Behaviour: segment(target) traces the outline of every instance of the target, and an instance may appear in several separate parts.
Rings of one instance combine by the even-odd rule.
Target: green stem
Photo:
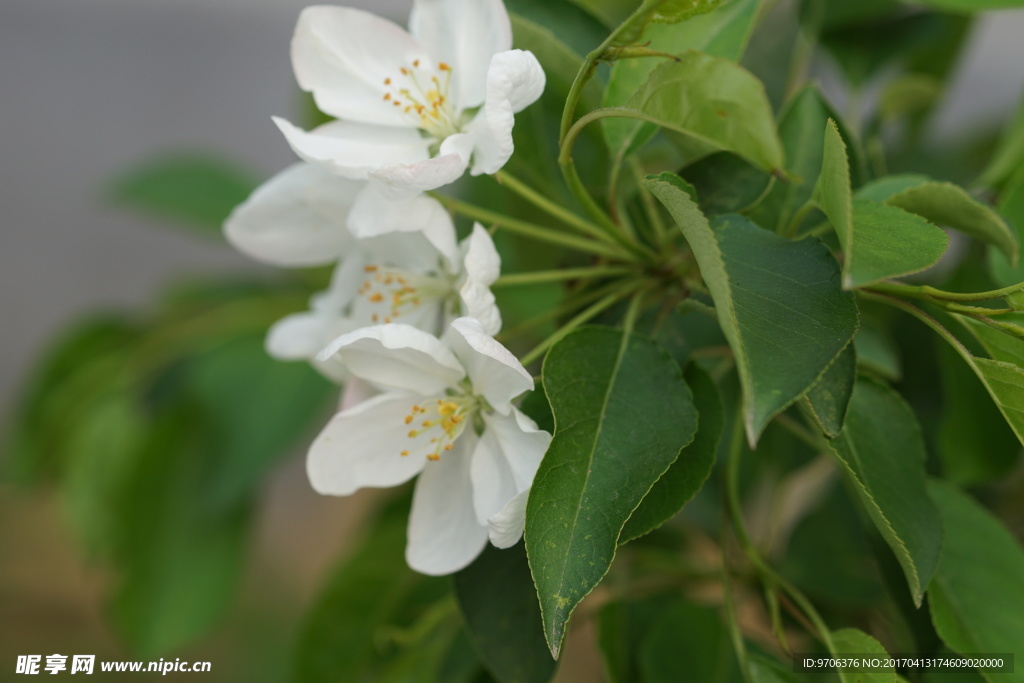
[[[882,282],[871,285],[870,289],[891,294],[895,294],[912,298],[931,300],[940,300],[958,302],[975,302],[1003,298],[1007,296],[1024,290],[1024,282],[1000,289],[975,293],[966,293],[948,292],[931,287],[927,285],[915,286],[892,282]]]
[[[819,437],[788,415],[784,413],[775,416],[774,421],[817,452],[826,452],[829,450],[827,445]]]
[[[721,571],[721,580],[724,606],[727,617],[728,628],[734,651],[740,666],[741,675],[745,683],[754,683],[750,669],[747,649],[738,620],[733,597],[732,586],[727,557],[726,531],[727,527],[723,522],[721,544],[723,555],[723,561]]]
[[[498,335],[499,342],[514,338],[539,325],[559,317],[599,299],[622,286],[620,282],[613,282],[605,286],[592,291],[576,293],[558,306],[548,310],[541,314],[520,323],[509,329],[502,332]]]
[[[436,197],[451,210],[472,219],[489,223],[496,223],[505,229],[537,240],[559,245],[587,253],[619,259],[627,258],[630,256],[606,244],[555,231],[549,228],[506,216],[503,214],[470,204],[461,200],[443,196]]]
[[[974,355],[948,330],[934,318],[924,311],[908,303],[887,294],[881,294],[863,290],[858,292],[863,297],[870,300],[886,304],[910,314],[925,324],[947,341],[964,359],[970,365],[974,366]]]
[[[620,291],[614,291],[592,305],[567,322],[563,327],[539,344],[520,360],[525,367],[536,360],[549,348],[585,322],[590,320],[620,300],[628,296],[638,289],[641,283],[633,282],[631,286],[616,288]]]
[[[782,234],[783,237],[791,238],[795,235],[799,227],[804,221],[811,211],[815,210],[818,206],[817,202],[813,199],[808,199],[795,213]]]
[[[648,189],[643,186],[644,173],[640,163],[635,158],[630,160],[637,185],[641,203],[649,225],[653,233],[653,240],[655,244],[663,246],[673,237],[667,230],[654,198]]]
[[[752,541],[746,528],[739,499],[739,471],[741,458],[745,448],[745,436],[742,421],[734,417],[733,431],[726,463],[725,482],[727,505],[732,520],[734,531],[741,549],[769,587],[781,589],[797,605],[814,627],[820,640],[825,644],[829,652],[835,654],[835,650],[830,630],[813,605],[800,591],[787,580],[776,572],[763,558]],[[741,415],[741,406],[737,406],[736,416]]]
[[[610,243],[614,243],[613,239],[600,227],[584,219],[554,202],[533,189],[504,170],[500,170],[492,176],[502,185],[545,212],[566,224],[594,237]]]
[[[499,277],[497,281],[493,283],[492,287],[523,285],[569,280],[586,277],[603,277],[623,275],[630,273],[633,269],[623,266],[597,266],[547,271],[538,271],[510,274]]]

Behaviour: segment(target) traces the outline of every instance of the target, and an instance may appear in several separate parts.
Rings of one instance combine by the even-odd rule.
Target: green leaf
[[[489,545],[473,563],[454,576],[455,591],[469,634],[494,677],[501,683],[543,683],[551,679],[557,664],[546,647],[540,608],[523,543],[502,551]]]
[[[1024,242],[1024,165],[1020,170],[1008,180],[1000,194],[998,207],[1000,212],[1015,229],[1018,244]],[[989,268],[995,282],[1002,287],[1014,285],[1024,281],[1024,262],[1019,261],[1015,267],[1004,254],[993,247],[988,248],[988,260]]]
[[[844,251],[843,287],[853,289],[886,279],[917,272],[935,264],[945,251],[949,238],[941,229],[911,213],[870,200],[853,200],[846,147],[835,123],[830,120],[825,129],[822,170],[815,192],[818,203],[835,228]]]
[[[937,224],[950,227],[997,246],[1014,264],[1017,260],[1018,248],[1016,236],[1003,219],[991,208],[970,197],[965,190],[951,183],[931,181],[902,191],[889,198],[886,203],[917,214]]]
[[[678,458],[654,485],[627,521],[619,538],[620,544],[649,533],[680,511],[704,485],[712,470],[724,426],[724,410],[716,385],[709,375],[696,364],[690,364],[686,370],[684,376],[693,393],[694,403],[698,413],[698,431],[692,443],[682,450]]]
[[[676,186],[668,173],[644,182],[674,218],[692,248],[704,280],[714,300],[721,325],[736,358],[744,396],[744,421],[749,442],[754,445],[769,420],[806,392],[813,385],[852,338],[857,328],[857,308],[852,294],[840,291],[839,268],[828,249],[814,238],[794,242],[769,233],[737,215],[721,216],[711,226],[686,193]]]
[[[917,215],[893,206],[865,200],[854,200],[853,205],[853,221],[854,231],[844,263],[848,287],[861,287],[887,279],[895,278],[919,272],[934,265],[945,253],[949,240],[948,235],[940,228]]]
[[[970,363],[1008,424],[1017,436],[1019,441],[1024,445],[1024,370],[1019,366],[1010,363],[975,357]]]
[[[954,314],[954,318],[958,320],[982,345],[992,359],[1024,367],[1024,340],[1001,331],[981,321],[965,316]],[[1000,321],[1005,321],[1009,318],[1014,322],[1019,324],[1021,317],[1015,313],[1000,317]]]
[[[981,184],[991,187],[999,187],[1014,175],[1021,175],[1020,169],[1024,160],[1024,98],[1022,98],[1015,113],[1008,123],[994,157],[990,162],[979,180]]]
[[[966,495],[946,484],[932,481],[930,491],[942,516],[945,534],[941,557],[929,594],[932,622],[941,639],[953,650],[962,654],[985,653],[1019,653],[1024,637],[1024,584],[1020,579],[1024,574],[1024,550],[1003,524]],[[987,681],[1010,683],[1024,681],[1024,670],[1017,666],[1014,673],[982,673]]]
[[[578,603],[597,585],[610,566],[623,525],[646,494],[694,436],[698,420],[690,391],[677,364],[666,352],[652,342],[608,328],[584,328],[565,337],[548,352],[543,365],[543,383],[555,417],[555,430],[552,442],[537,473],[528,499],[525,535],[532,573],[540,596],[547,642],[554,656],[558,655],[569,617]],[[660,387],[656,395],[649,391],[653,385]]]
[[[603,41],[607,34],[607,29],[590,13],[567,0],[508,0],[504,3],[513,17],[514,35],[518,18],[525,20],[534,28],[551,27],[557,30],[556,44],[568,47],[571,52],[577,55],[587,54]],[[517,39],[522,38],[516,34]]]
[[[648,49],[669,54],[678,54],[688,49],[693,49],[715,56],[738,61],[746,46],[756,17],[757,0],[734,0],[706,14],[693,17],[687,21],[673,24],[656,24],[648,26],[643,38]],[[615,60],[602,101],[602,107],[623,106],[643,84],[660,62],[657,57]],[[602,121],[603,134],[610,150],[624,154],[650,139],[656,130],[654,126],[642,122],[624,119],[607,119]],[[642,135],[640,129],[647,129]]]
[[[787,102],[779,116],[779,135],[784,149],[787,166],[788,182],[776,184],[764,202],[751,213],[751,217],[760,224],[770,227],[776,232],[780,232],[788,226],[799,209],[812,198],[815,185],[822,169],[823,149],[823,139],[815,135],[808,135],[808,131],[824,129],[829,120],[839,121],[838,116],[822,95],[816,85],[808,85]],[[840,130],[850,152],[852,171],[855,178],[861,175],[861,162],[849,131],[840,126]]]
[[[849,628],[833,632],[831,636],[835,650],[834,655],[841,658],[843,654],[854,655],[870,655],[875,656],[884,661],[890,657],[883,646],[875,638],[857,629]],[[885,671],[876,671],[857,673],[840,670],[839,676],[842,683],[896,683],[897,677],[893,667],[885,667]]]
[[[994,10],[1018,8],[1024,7],[1024,0],[916,0],[920,4],[932,7],[939,10],[952,12],[973,13]]]
[[[663,0],[656,5],[656,9],[651,16],[652,20],[657,22],[674,23],[681,22],[712,11],[723,4],[726,0]]]
[[[203,155],[180,154],[154,159],[127,171],[114,181],[111,197],[118,204],[162,218],[178,222],[208,236],[221,239],[221,227],[235,206],[243,202],[256,187],[257,182],[250,173],[229,162]]]
[[[942,414],[939,421],[936,443],[945,479],[962,486],[973,486],[1005,476],[1019,459],[1020,445],[1016,436],[989,398],[983,385],[971,370],[951,348],[939,348],[939,366],[943,392]]]
[[[902,365],[898,348],[886,329],[874,322],[869,318],[862,318],[860,327],[854,339],[858,365],[863,369],[891,381],[899,381],[902,377]]]
[[[841,432],[856,381],[857,355],[851,343],[842,351],[817,382],[812,386],[803,400],[804,405],[827,436],[834,438]]]
[[[895,391],[873,381],[862,379],[856,383],[843,431],[831,444],[834,453],[851,480],[864,507],[903,568],[915,603],[919,605],[935,569],[942,540],[942,527],[934,504],[928,496],[925,469],[926,452],[919,425],[911,409]]]
[[[376,520],[363,545],[341,566],[307,616],[298,640],[295,655],[297,683],[334,683],[338,681],[369,683],[379,680],[378,674],[381,667],[403,650],[402,639],[393,637],[408,629],[435,604],[445,591],[446,581],[417,575],[406,566],[403,553],[406,535],[407,509],[397,504]]]
[[[772,180],[771,176],[755,168],[733,154],[722,152],[709,155],[687,166],[683,172],[695,189],[701,211],[707,215],[715,215],[725,213],[742,213],[754,206],[765,194]]]
[[[1017,237],[1003,218],[992,208],[974,199],[963,189],[951,183],[931,180],[925,176],[910,174],[882,179],[862,188],[858,193],[858,198],[873,199],[918,215],[935,224],[952,228],[998,247],[1012,263],[1016,263],[1018,250]]]
[[[679,61],[663,63],[654,70],[624,107],[639,113],[651,123],[682,134],[712,148],[732,152],[746,159],[755,166],[769,172],[781,172],[784,165],[783,150],[777,134],[770,104],[760,81],[746,70],[728,60],[689,50],[680,56]]]
[[[261,335],[233,338],[188,360],[186,367],[188,390],[205,410],[212,423],[210,450],[212,465],[211,478],[205,490],[214,504],[230,503],[250,493],[261,481],[269,467],[291,453],[291,449],[324,421],[336,400],[337,389],[304,363],[285,363],[267,356]]]
[[[784,665],[775,661],[757,655],[749,657],[748,662],[752,683],[799,683],[799,680],[792,670],[791,666]]]
[[[112,614],[120,632],[137,655],[150,658],[175,649],[210,627],[226,607],[239,583],[249,526],[251,501],[245,500],[229,507],[210,507],[194,496],[207,482],[208,464],[204,447],[206,421],[191,406],[181,405],[162,412],[149,432],[143,450],[134,454],[133,469],[118,496],[117,563],[121,576],[113,602]]]
[[[642,682],[647,683],[677,683],[681,681],[731,681],[737,678],[738,668],[728,632],[718,614],[717,610],[685,602],[677,598],[671,601],[669,608],[663,612],[651,626],[644,641],[640,647],[639,660]]]

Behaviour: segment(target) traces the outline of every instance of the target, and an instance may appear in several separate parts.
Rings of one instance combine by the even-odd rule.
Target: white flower
[[[346,226],[355,200],[367,183],[340,177],[317,164],[299,163],[287,168],[262,185],[244,202],[234,209],[224,226],[225,236],[233,246],[255,259],[278,266],[297,267],[327,265],[342,258],[356,242]],[[374,234],[421,232],[446,259],[454,261],[457,256],[454,227],[450,217],[440,203],[426,196],[419,196],[403,203],[399,210],[393,209],[379,214]]]
[[[402,323],[365,328],[338,338],[323,353],[338,356],[353,374],[382,388],[386,392],[335,415],[310,448],[307,467],[312,487],[322,494],[348,495],[363,487],[393,487],[419,474],[408,528],[407,561],[414,570],[436,576],[456,571],[473,561],[489,539],[499,548],[514,545],[522,534],[525,497],[551,437],[511,404],[513,398],[534,387],[531,376],[511,353],[486,333],[474,318],[455,319],[443,340]]]
[[[469,168],[474,175],[497,172],[512,155],[514,115],[540,97],[546,78],[533,53],[513,49],[509,17],[501,0],[414,0],[409,32],[376,15],[353,8],[322,6],[308,7],[301,13],[292,43],[292,62],[300,87],[312,93],[321,110],[339,119],[306,133],[283,119],[274,119],[297,154],[305,160],[324,164],[343,177],[370,181],[369,187],[361,192],[348,225],[357,236],[377,235],[379,212],[388,210],[389,203],[454,182]]]
[[[487,231],[475,223],[473,231],[460,245],[458,260],[452,265],[421,234],[387,235],[353,241],[344,259],[335,270],[329,289],[312,297],[310,311],[289,315],[277,322],[268,332],[266,347],[271,356],[286,360],[308,359],[325,375],[339,382],[347,380],[349,370],[337,359],[318,359],[317,355],[332,340],[345,333],[364,327],[395,322],[405,323],[433,334],[441,333],[450,321],[459,316],[469,316],[477,319],[487,334],[496,334],[501,327],[501,316],[489,287],[500,274],[500,258]]]

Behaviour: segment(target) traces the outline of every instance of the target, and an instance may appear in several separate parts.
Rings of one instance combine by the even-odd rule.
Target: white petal
[[[487,67],[493,54],[510,49],[512,45],[512,33],[508,14],[501,0],[415,0],[409,24],[410,30],[417,40],[435,59],[449,63],[453,68],[453,97],[459,109],[476,107],[484,102]]]
[[[488,520],[488,529],[490,542],[496,547],[502,549],[512,547],[518,542],[524,533],[526,508],[529,494],[529,488],[511,499],[502,510]]]
[[[494,337],[502,328],[502,319],[495,297],[489,288],[477,282],[467,281],[462,286],[459,291],[460,298],[462,302],[462,311],[465,316],[470,317],[478,321],[483,332]]]
[[[305,312],[286,316],[272,325],[264,342],[268,354],[276,358],[285,360],[312,359],[333,339],[344,332],[336,332],[339,316],[333,316],[320,312]]]
[[[452,322],[450,329],[452,333],[446,336],[455,354],[465,368],[472,383],[474,392],[484,397],[497,412],[507,415],[512,411],[511,400],[534,386],[532,377],[514,355],[492,337],[485,332],[480,322],[472,318],[462,317]]]
[[[404,394],[386,393],[373,398],[334,416],[312,444],[307,459],[307,471],[312,487],[321,494],[343,496],[365,487],[391,487],[407,481],[423,469],[432,444],[418,443],[408,438],[404,418],[420,397]],[[402,456],[402,450],[408,450],[410,455]]]
[[[486,286],[492,285],[498,278],[500,274],[501,262],[500,256],[489,233],[480,223],[475,223],[471,235],[462,243],[465,251],[464,267],[467,278],[477,281]]]
[[[456,442],[455,449],[442,455],[440,461],[428,462],[416,484],[409,522],[406,558],[410,567],[419,572],[431,575],[445,575],[459,570],[471,563],[487,543],[488,528],[479,524],[474,513],[472,489],[469,471],[469,456],[475,444],[475,435],[468,429]]]
[[[390,127],[341,121],[332,121],[307,132],[282,119],[274,116],[273,121],[277,125],[296,154],[306,161],[325,165],[330,170],[344,177],[352,179],[366,179],[372,172],[381,167],[413,165],[429,158],[428,143],[415,129]]]
[[[300,163],[289,167],[256,189],[247,200],[234,209],[224,226],[225,236],[232,245],[253,258],[279,266],[309,266],[327,264],[337,259],[352,239],[346,226],[349,212],[356,195],[366,184],[337,176],[316,165]]]
[[[415,59],[427,59],[427,55],[413,38],[404,30],[390,21],[365,11],[352,8],[328,6],[307,7],[300,15],[292,42],[292,62],[299,85],[304,90],[312,92],[319,108],[332,116],[360,122],[392,126],[410,126],[410,119],[391,101],[383,98],[390,89],[384,79],[400,77],[400,68],[409,67]]]
[[[545,83],[545,75],[539,63],[531,52],[519,50],[511,50],[494,55],[487,76],[487,92],[485,104],[472,123],[470,131],[474,138],[473,175],[494,173],[506,163],[513,151],[512,131],[514,124],[514,115],[538,99],[543,91]]]
[[[438,200],[422,195],[416,195],[410,198],[394,197],[388,188],[377,181],[371,181],[366,189],[357,199],[349,217],[348,227],[356,237],[366,238],[394,232],[421,232],[436,250],[446,258],[450,269],[455,262],[457,252],[455,227],[449,214]]]
[[[379,182],[381,191],[393,198],[406,198],[447,185],[459,179],[466,171],[476,138],[464,132],[447,137],[441,144],[438,156],[422,160],[399,161],[378,167],[370,173],[369,177]]]
[[[367,401],[380,393],[368,383],[356,377],[350,377],[345,383],[344,387],[339,400],[339,411],[345,411]]]
[[[422,395],[433,395],[457,384],[467,373],[449,348],[434,336],[406,324],[390,324],[363,328],[342,336],[330,343],[319,356],[322,361],[334,355],[349,368],[351,374],[387,388],[414,392]]]
[[[343,314],[356,295],[358,289],[365,278],[365,267],[367,263],[367,255],[357,240],[353,240],[344,258],[333,271],[331,281],[328,289],[313,296],[311,302],[311,308],[317,311],[329,313],[338,316]]]
[[[481,436],[476,448],[472,454],[470,471],[473,488],[473,500],[476,517],[479,524],[486,525],[489,518],[500,511],[509,500],[519,492],[512,471],[499,442],[492,430],[487,429]]]
[[[486,429],[493,436],[511,471],[517,493],[530,488],[539,465],[550,444],[552,437],[548,432],[539,429],[534,421],[514,407],[512,414],[507,416],[492,414],[484,414]]]

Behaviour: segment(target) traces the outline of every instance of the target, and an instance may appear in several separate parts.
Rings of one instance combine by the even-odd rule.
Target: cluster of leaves
[[[516,119],[517,153],[499,177],[463,181],[457,197],[439,197],[454,213],[493,225],[507,275],[496,284],[511,348],[534,344],[525,361],[543,359],[540,384],[522,408],[555,436],[530,491],[524,544],[505,551],[490,549],[451,581],[414,575],[403,565],[403,501],[381,512],[362,548],[340,568],[307,619],[295,652],[299,681],[549,681],[574,614],[595,625],[608,681],[833,680],[835,674],[792,674],[789,653],[1012,653],[1024,639],[1024,551],[1006,524],[1014,519],[1024,425],[1024,266],[1017,261],[1024,223],[1024,109],[1017,113],[989,163],[924,136],[975,11],[1024,5],[1017,0],[802,2],[797,20],[750,0],[510,0],[516,46],[536,53],[549,79],[543,99]],[[253,491],[269,465],[315,420],[330,392],[308,369],[264,359],[258,336],[275,317],[323,284],[319,273],[269,286],[217,286],[174,297],[145,325],[121,317],[88,324],[57,347],[31,387],[15,436],[14,466],[23,478],[57,477],[88,542],[122,571],[113,614],[143,649],[163,652],[209,626],[236,574]],[[203,164],[203,193],[181,191],[197,171],[181,164],[151,170],[123,186],[127,202],[216,226],[236,184],[231,173]],[[879,86],[879,107],[849,125],[805,75],[819,53],[838,66],[850,94]],[[841,680],[934,680],[925,671],[893,670]],[[758,36],[787,30],[794,35],[791,55]],[[962,680],[1024,681],[1024,674],[969,673]]]

